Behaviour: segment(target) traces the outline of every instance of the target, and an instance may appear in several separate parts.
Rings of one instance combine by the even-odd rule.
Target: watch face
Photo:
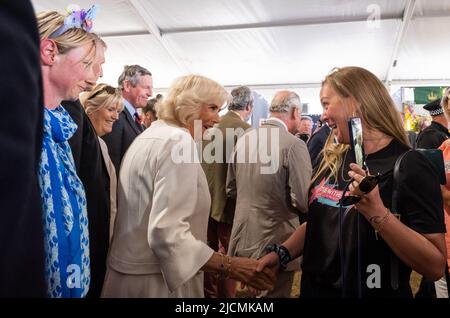
[[[287,265],[291,260],[291,256],[287,248],[281,245],[275,244],[269,244],[265,249],[266,253],[275,252],[278,256],[280,261],[280,265],[284,270],[287,266]]]
[[[279,258],[280,256],[280,265],[284,268],[286,268],[288,264],[291,260],[291,257],[289,252],[287,248],[283,246],[279,246],[278,253]]]

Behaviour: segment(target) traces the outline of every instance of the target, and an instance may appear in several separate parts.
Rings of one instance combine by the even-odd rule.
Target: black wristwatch
[[[286,269],[288,264],[292,259],[288,249],[285,247],[281,245],[275,244],[269,244],[265,249],[266,253],[274,252],[278,255],[280,263],[280,265],[284,270]]]

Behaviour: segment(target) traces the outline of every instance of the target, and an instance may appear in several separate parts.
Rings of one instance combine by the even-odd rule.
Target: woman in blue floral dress
[[[66,17],[56,12],[41,12],[37,17],[41,41],[40,52],[44,92],[44,134],[39,169],[39,181],[43,206],[43,214],[47,291],[48,297],[84,297],[89,290],[90,274],[88,223],[84,188],[76,172],[72,154],[68,141],[78,128],[67,112],[60,104],[62,100],[76,100],[81,92],[94,85],[98,77],[98,72],[94,71],[94,61],[99,37],[89,32],[92,25],[92,19],[95,13],[95,6],[86,12],[83,10],[73,11]]]

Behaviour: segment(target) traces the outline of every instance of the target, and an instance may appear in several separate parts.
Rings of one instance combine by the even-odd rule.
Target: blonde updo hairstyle
[[[155,104],[158,118],[175,124],[182,127],[189,127],[197,119],[199,119],[202,105],[212,103],[220,107],[228,101],[229,95],[223,86],[212,80],[203,76],[197,75],[188,75],[177,79],[170,88],[167,96],[162,102]]]

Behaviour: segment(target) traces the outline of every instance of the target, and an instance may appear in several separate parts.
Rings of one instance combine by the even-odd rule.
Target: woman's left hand
[[[379,214],[383,214],[385,210],[385,207],[382,201],[379,193],[379,189],[378,184],[374,189],[367,193],[362,193],[358,187],[361,182],[367,174],[361,167],[356,164],[352,163],[350,165],[351,170],[347,174],[355,180],[352,183],[349,187],[351,194],[354,195],[361,196],[361,199],[355,206],[359,212],[365,216],[367,220],[368,219]]]

